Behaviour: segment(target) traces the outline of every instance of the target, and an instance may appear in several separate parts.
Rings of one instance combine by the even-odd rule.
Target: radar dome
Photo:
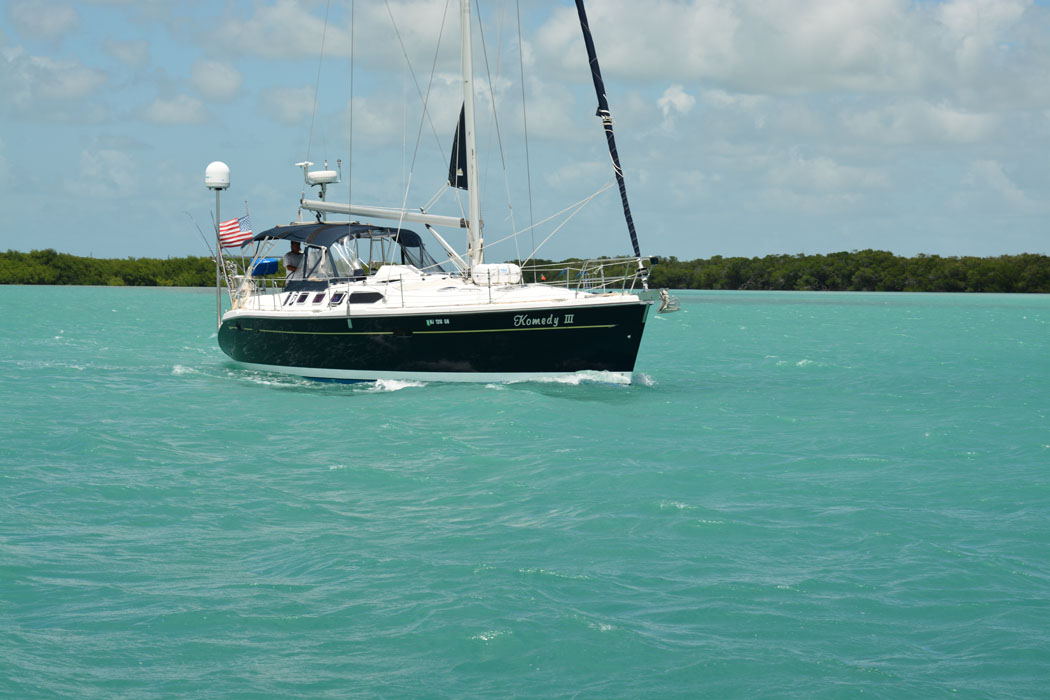
[[[315,171],[309,171],[307,175],[308,182],[313,185],[320,184],[331,184],[339,181],[339,174],[333,170],[319,170]]]
[[[216,161],[209,164],[206,169],[205,176],[205,186],[212,189],[227,189],[230,185],[230,171],[228,166],[224,162]]]

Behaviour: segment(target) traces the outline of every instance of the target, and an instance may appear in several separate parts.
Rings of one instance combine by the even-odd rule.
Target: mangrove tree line
[[[887,251],[867,250],[816,255],[771,255],[759,258],[723,257],[682,261],[675,257],[665,258],[651,268],[651,286],[678,289],[981,292],[1050,293],[1050,256],[1031,254],[1007,255],[996,257],[944,257],[933,254],[902,258]],[[0,254],[0,284],[25,284],[207,287],[215,283],[214,261],[208,257],[103,259],[70,255],[47,249],[25,253],[11,250]]]

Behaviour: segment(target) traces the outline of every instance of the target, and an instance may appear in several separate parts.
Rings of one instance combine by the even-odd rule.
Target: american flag
[[[220,223],[219,230],[219,237],[220,243],[222,248],[236,247],[240,247],[252,239],[252,232],[249,217],[246,213],[243,217],[228,220]]]

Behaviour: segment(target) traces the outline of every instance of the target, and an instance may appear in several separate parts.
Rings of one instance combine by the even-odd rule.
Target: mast
[[[468,196],[468,217],[467,224],[469,261],[471,268],[483,263],[483,242],[480,209],[479,183],[475,137],[475,117],[472,78],[471,23],[470,0],[460,0],[461,26],[461,59],[463,83],[464,111],[464,131],[467,160]]]
[[[598,107],[596,115],[602,119],[615,174],[619,188],[625,217],[635,256],[641,256],[633,219],[628,202],[625,183],[617,152],[613,130],[613,124],[598,61],[585,10],[582,0],[575,0],[588,55],[595,89],[598,101]]]

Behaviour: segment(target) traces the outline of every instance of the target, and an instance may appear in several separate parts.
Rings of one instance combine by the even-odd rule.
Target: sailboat
[[[559,377],[587,372],[628,384],[631,380],[646,321],[657,294],[647,287],[651,259],[640,254],[616,151],[611,118],[582,0],[576,0],[598,100],[635,256],[524,270],[515,263],[486,263],[478,180],[469,0],[460,0],[463,106],[455,134],[448,184],[467,189],[466,217],[441,216],[418,209],[394,209],[328,201],[328,187],[341,179],[341,170],[310,170],[311,162],[300,163],[306,184],[319,189],[318,199],[300,198],[300,211],[313,212],[315,220],[274,227],[255,235],[253,256],[241,274],[228,276],[230,308],[220,315],[218,345],[238,366],[262,371],[286,373],[319,380],[358,381],[390,380],[500,382]],[[277,259],[267,256],[295,242],[302,246],[302,263],[290,280],[273,280]],[[443,228],[466,229],[466,252],[457,252],[438,231]],[[439,244],[441,262],[425,246],[413,224],[423,225]],[[345,215],[347,220],[329,220],[329,215]],[[393,221],[388,226],[367,222],[376,220]]]

